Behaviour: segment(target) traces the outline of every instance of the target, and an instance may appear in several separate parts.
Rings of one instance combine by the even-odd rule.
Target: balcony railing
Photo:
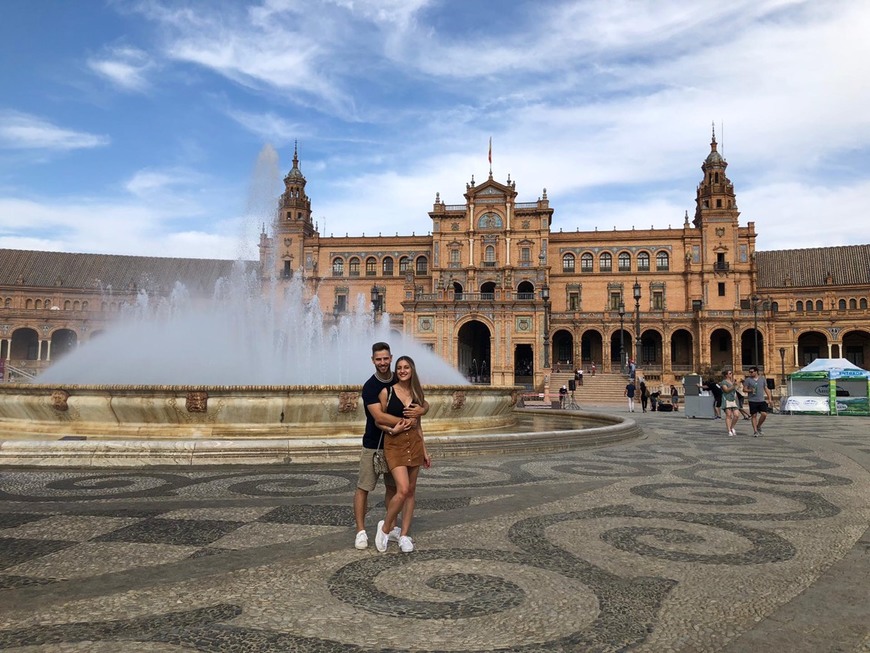
[[[714,263],[714,270],[718,272],[719,271],[728,271],[730,268],[730,263],[722,261],[718,261]]]

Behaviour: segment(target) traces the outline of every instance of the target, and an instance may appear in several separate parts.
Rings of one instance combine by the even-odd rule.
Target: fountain
[[[359,395],[362,383],[372,374],[371,343],[388,341],[395,356],[406,354],[414,357],[431,407],[424,424],[427,437],[441,437],[443,451],[486,451],[486,432],[493,429],[514,430],[518,418],[513,410],[520,388],[468,384],[462,375],[426,348],[389,328],[389,315],[371,315],[361,294],[352,312],[325,320],[317,297],[307,300],[301,273],[280,282],[274,279],[264,284],[252,265],[239,260],[230,279],[220,279],[210,300],[193,299],[180,284],[167,296],[153,297],[143,290],[114,326],[53,364],[31,384],[0,385],[0,461],[9,464],[102,464],[267,462],[352,460],[357,457],[365,417]],[[498,451],[516,447],[528,452],[529,446],[514,438]],[[486,376],[486,362],[475,363],[475,376]],[[261,155],[261,163],[276,158],[270,148]],[[555,431],[544,429],[542,439],[553,438]],[[560,433],[577,426],[573,423],[556,430]]]

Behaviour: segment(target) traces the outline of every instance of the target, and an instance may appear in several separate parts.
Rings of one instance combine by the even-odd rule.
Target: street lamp
[[[784,370],[784,362],[786,350],[785,347],[779,347],[779,351],[781,359],[781,385],[785,387],[786,381]]]
[[[637,364],[639,364],[640,358],[641,341],[640,320],[639,306],[641,297],[641,287],[637,279],[633,287],[633,295],[635,302],[635,326],[636,338],[635,359]]]
[[[751,297],[754,319],[754,329],[753,333],[754,337],[753,362],[753,366],[758,367],[758,331],[757,326],[758,304],[760,300],[756,294]]]
[[[550,369],[550,349],[549,326],[549,310],[550,290],[548,285],[544,284],[541,289],[541,295],[544,305],[544,333],[543,337],[544,357],[544,369]]]
[[[620,349],[619,353],[620,357],[620,364],[622,373],[625,374],[626,370],[625,369],[624,340],[624,325],[625,307],[623,302],[621,299],[618,308],[618,312],[620,319]]]

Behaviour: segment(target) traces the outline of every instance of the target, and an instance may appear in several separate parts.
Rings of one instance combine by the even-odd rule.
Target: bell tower
[[[710,146],[711,150],[701,167],[705,177],[698,186],[696,196],[696,209],[693,223],[695,227],[701,228],[712,222],[721,223],[728,223],[736,228],[739,214],[737,207],[733,185],[726,175],[727,163],[718,150],[714,127]]]
[[[293,166],[284,179],[285,190],[280,197],[273,231],[274,235],[273,250],[276,277],[288,279],[303,266],[304,240],[315,236],[316,231],[311,218],[311,202],[305,191],[306,180],[299,167],[298,144],[294,143]]]

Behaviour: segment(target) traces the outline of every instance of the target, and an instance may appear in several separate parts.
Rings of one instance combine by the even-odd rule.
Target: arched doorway
[[[495,282],[487,282],[482,284],[480,288],[481,296],[481,300],[494,300],[496,286]]]
[[[455,300],[461,300],[463,293],[463,286],[459,282],[455,281],[452,284]]]
[[[491,371],[491,334],[489,328],[482,322],[475,320],[471,320],[460,327],[458,334],[458,347],[457,358],[460,371],[473,383],[489,383]]]
[[[532,345],[528,344],[519,344],[515,346],[514,355],[514,384],[526,386],[529,390],[533,387],[534,379],[534,358]]]
[[[870,363],[870,333],[864,331],[856,330],[845,333],[842,338],[843,357],[858,366],[867,370]]]
[[[72,330],[66,329],[59,329],[52,334],[51,341],[51,359],[56,360],[75,349],[77,344],[77,336]]]
[[[553,351],[553,369],[556,371],[566,371],[571,369],[574,363],[574,356],[573,352],[574,346],[574,341],[572,333],[564,329],[559,329],[552,335]]]
[[[710,337],[710,359],[711,367],[718,368],[722,368],[726,367],[733,368],[733,338],[731,332],[725,329],[720,328],[713,331]]]
[[[676,329],[671,337],[671,370],[674,372],[690,372],[695,369],[694,360],[694,352],[693,337],[691,333],[684,329]]]
[[[763,369],[765,367],[763,335],[761,331],[757,331],[753,328],[744,330],[741,336],[741,362],[744,368],[756,365]],[[757,343],[757,352],[756,349],[756,341]]]
[[[39,353],[39,339],[38,334],[34,329],[28,328],[20,328],[13,332],[11,341],[10,360],[37,360]]]
[[[603,363],[603,340],[600,332],[593,330],[586,330],[581,337],[581,358],[583,366],[588,370],[594,361],[598,367]]]
[[[627,361],[634,357],[633,335],[625,329],[618,329],[612,333],[610,349],[611,355],[611,372],[623,372],[627,370]],[[622,351],[622,356],[619,355]]]
[[[828,358],[828,340],[826,335],[819,332],[811,331],[800,335],[797,342],[798,348],[798,367],[803,367],[807,365],[817,358]]]
[[[641,340],[641,352],[640,359],[636,362],[645,369],[658,370],[662,370],[663,342],[662,336],[657,330],[649,329],[642,333]]]
[[[534,287],[532,283],[528,281],[522,281],[517,288],[517,299],[522,300],[534,300]]]

